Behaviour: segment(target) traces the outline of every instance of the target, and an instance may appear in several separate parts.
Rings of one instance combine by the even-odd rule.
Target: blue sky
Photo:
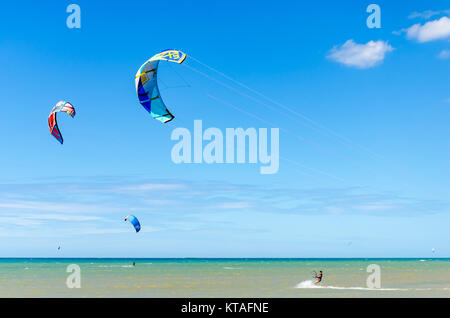
[[[81,30],[66,27],[68,1],[27,2],[3,4],[0,14],[0,147],[0,256],[171,257],[431,257],[431,248],[436,248],[435,256],[449,257],[450,191],[449,147],[450,95],[450,15],[447,1],[375,2],[381,7],[381,28],[369,29],[366,24],[368,2],[226,1],[186,1],[117,3],[108,1],[76,1],[81,9]],[[280,170],[274,175],[261,175],[257,164],[173,164],[170,154],[175,142],[169,138],[175,127],[193,128],[194,119],[202,119],[204,128],[280,128]],[[175,48],[189,54],[184,66],[160,63],[160,92],[176,119],[165,125],[153,120],[137,101],[133,78],[140,65],[153,55],[167,48]],[[48,133],[47,118],[51,109],[60,100],[70,101],[78,111],[74,119],[64,115],[57,118],[66,143],[62,146]],[[143,230],[137,235],[122,218],[131,212],[141,220]],[[207,64],[235,81],[209,69]]]

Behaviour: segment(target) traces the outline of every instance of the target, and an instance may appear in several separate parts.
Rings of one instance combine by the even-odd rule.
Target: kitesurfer
[[[322,271],[320,271],[318,272],[320,273],[315,275],[316,280],[315,284],[317,284],[321,282],[323,275]]]

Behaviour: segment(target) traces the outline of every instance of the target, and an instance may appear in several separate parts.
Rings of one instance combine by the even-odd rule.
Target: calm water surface
[[[0,297],[450,297],[450,259],[0,259]],[[381,290],[368,289],[365,283],[369,274],[366,270],[369,264],[378,264],[381,268]],[[78,264],[81,269],[81,289],[71,289],[66,286],[66,280],[69,275],[66,271],[68,264]],[[317,285],[312,284],[312,270],[324,271],[324,278],[321,284]],[[136,261],[136,267],[132,266],[132,261]]]

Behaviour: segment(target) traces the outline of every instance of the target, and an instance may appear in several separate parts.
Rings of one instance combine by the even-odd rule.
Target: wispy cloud
[[[410,27],[406,29],[401,30],[402,32],[406,32],[407,38],[410,39],[415,40],[420,43],[428,42],[438,40],[446,39],[450,38],[450,18],[444,16],[439,19],[430,21],[423,24],[415,24]]]
[[[62,203],[54,201],[53,202],[49,201],[27,200],[13,200],[4,198],[0,198],[0,208],[12,210],[16,210],[25,211],[30,210],[50,212],[69,213],[78,213],[114,211],[116,208],[112,206],[107,207],[96,204],[87,204],[67,202]]]
[[[254,205],[250,202],[240,201],[242,202],[225,202],[213,205],[208,207],[208,209],[234,210],[238,210],[247,209],[253,207]]]
[[[430,10],[426,10],[422,12],[414,12],[409,15],[408,18],[411,19],[419,18],[424,19],[428,19],[434,16],[442,14],[450,14],[450,10],[444,10],[436,11]]]
[[[139,183],[135,182],[131,184],[122,183],[121,188],[128,191],[117,192],[117,184],[101,183],[95,182],[95,196],[88,192],[83,192],[83,189],[93,190],[94,185],[88,181],[76,185],[77,192],[65,192],[74,185],[58,184],[59,194],[54,201],[40,201],[35,198],[48,192],[47,188],[56,186],[33,184],[34,190],[27,188],[29,193],[33,193],[33,199],[20,198],[20,185],[9,192],[5,186],[0,196],[0,217],[8,217],[17,216],[32,225],[36,222],[65,221],[83,222],[93,220],[116,223],[122,216],[132,212],[143,216],[156,214],[160,224],[153,224],[156,226],[167,225],[168,220],[172,220],[175,215],[178,222],[197,222],[196,217],[218,213],[237,211],[244,213],[251,211],[276,214],[281,213],[317,215],[330,213],[361,214],[376,213],[376,215],[414,215],[435,213],[449,211],[448,202],[430,201],[402,196],[391,193],[370,192],[366,189],[356,188],[298,189],[279,186],[265,187],[261,186],[218,182],[193,182],[166,180],[153,181],[145,180]]]
[[[439,53],[438,58],[442,59],[446,59],[450,58],[450,50],[443,50]]]
[[[116,188],[116,190],[121,192],[132,191],[142,192],[142,191],[146,192],[155,191],[179,190],[185,189],[186,185],[185,184],[175,183],[169,183],[165,184],[159,183],[146,183],[142,184],[138,184],[130,185],[119,187]]]
[[[43,223],[37,220],[33,219],[30,219],[32,220],[26,218],[14,216],[0,216],[0,224],[4,224],[9,226],[13,225],[25,227],[31,227],[38,226],[42,224]],[[2,232],[6,232],[5,230]]]
[[[36,220],[55,220],[60,221],[81,222],[87,221],[100,220],[104,218],[98,216],[84,215],[75,215],[53,214],[44,214],[38,213],[40,214],[29,214],[21,215],[22,218]]]
[[[101,220],[101,218],[96,216],[82,215],[75,215],[53,214],[20,214],[18,215],[5,215],[0,216],[0,223],[4,223],[10,225],[22,226],[27,227],[35,227],[43,224],[49,221],[56,221],[77,222],[81,222],[97,220]]]
[[[393,50],[392,46],[384,41],[370,41],[365,44],[360,44],[356,43],[352,40],[348,40],[342,46],[335,46],[327,57],[335,61],[351,67],[354,67],[362,69],[372,68],[383,61],[387,53]]]

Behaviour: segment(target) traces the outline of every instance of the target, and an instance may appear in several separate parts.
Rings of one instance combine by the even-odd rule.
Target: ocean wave
[[[129,268],[134,266],[132,265],[100,265],[97,267],[106,268],[115,268],[113,267],[118,268],[116,267]]]

